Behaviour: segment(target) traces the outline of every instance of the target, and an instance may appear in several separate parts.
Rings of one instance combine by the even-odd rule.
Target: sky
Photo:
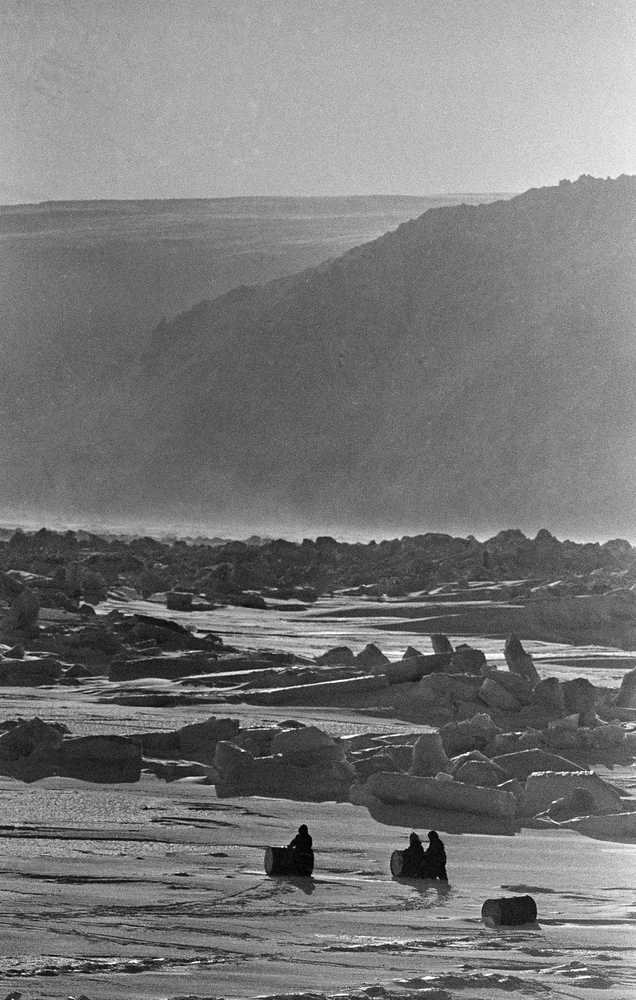
[[[1,0],[0,204],[63,199],[204,197],[267,195],[425,194],[444,192],[515,192],[587,173],[603,177],[636,172],[633,108],[636,104],[636,4],[627,0],[120,0]]]

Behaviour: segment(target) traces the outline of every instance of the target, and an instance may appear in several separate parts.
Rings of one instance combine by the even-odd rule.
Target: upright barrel
[[[267,875],[294,875],[304,877],[310,876],[313,871],[314,857],[313,852],[302,852],[294,851],[288,847],[276,847],[268,846],[265,851],[264,862],[265,871]]]
[[[533,898],[529,894],[524,896],[506,897],[485,900],[482,907],[481,916],[483,921],[490,926],[498,926],[503,925],[507,926],[520,925],[535,922],[537,918],[537,907]]]

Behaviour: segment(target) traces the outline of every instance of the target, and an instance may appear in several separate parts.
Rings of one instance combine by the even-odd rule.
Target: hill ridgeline
[[[62,451],[68,486],[81,508],[206,520],[240,518],[244,524],[411,530],[419,526],[480,531],[510,523],[528,529],[546,523],[556,530],[595,536],[633,533],[636,354],[634,331],[634,177],[611,180],[581,179],[489,204],[440,207],[323,265],[260,286],[240,287],[160,324],[139,363],[118,370],[99,394],[77,404],[91,418],[78,420],[72,432],[79,464]]]

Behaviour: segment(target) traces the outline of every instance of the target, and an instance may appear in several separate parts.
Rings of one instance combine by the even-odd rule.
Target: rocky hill
[[[0,323],[5,391],[0,398],[0,474],[3,480],[3,513],[17,523],[31,520],[85,523],[87,519],[110,527],[124,508],[130,512],[136,526],[145,522],[145,505],[136,505],[130,487],[106,497],[107,483],[135,474],[139,462],[133,446],[144,418],[130,405],[140,388],[139,359],[147,355],[152,332],[163,316],[172,317],[205,297],[212,299],[240,285],[262,283],[313,266],[377,236],[434,206],[491,201],[504,195],[445,195],[430,197],[256,198],[72,202],[0,206]],[[173,519],[170,523],[182,535],[183,524]]]
[[[488,205],[439,208],[323,266],[259,287],[242,287],[158,327],[146,363],[140,409],[135,410],[137,457],[123,493],[139,492],[154,509],[182,504],[198,513],[238,510],[251,521],[352,526],[461,525],[475,531],[508,522],[534,527],[547,522],[567,532],[628,534],[633,526],[636,355],[634,333],[634,178],[602,181],[586,178]]]
[[[30,447],[38,460],[7,477],[11,491],[70,512],[228,526],[226,532],[303,530],[306,534],[364,528],[382,534],[458,528],[484,534],[511,522],[530,532],[547,522],[558,532],[586,537],[633,536],[636,352],[634,334],[634,178],[599,180],[586,177],[490,204],[437,207],[390,233],[319,266],[260,286],[242,286],[159,325],[141,359],[130,359],[81,385],[71,378],[67,394],[72,406],[51,407],[46,384],[36,405],[26,377],[13,387],[14,402],[30,398],[25,425],[10,420],[3,458]],[[51,393],[63,374],[61,367],[50,373]]]

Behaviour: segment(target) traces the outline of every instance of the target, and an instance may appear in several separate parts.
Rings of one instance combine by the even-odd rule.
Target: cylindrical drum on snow
[[[264,864],[266,875],[287,874],[291,871],[291,860],[289,856],[291,853],[287,847],[276,847],[268,846],[265,851]]]
[[[400,850],[396,850],[392,852],[390,859],[390,871],[395,878],[404,875],[404,852]]]
[[[415,861],[409,856],[407,851],[396,850],[391,854],[390,863],[390,869],[393,876],[397,877],[417,879],[429,878],[433,877],[428,869],[425,857],[419,861]]]
[[[264,864],[266,875],[293,875],[305,877],[312,875],[314,859],[313,852],[302,852],[294,851],[288,847],[276,847],[268,846],[265,851]]]
[[[529,894],[524,896],[506,897],[486,900],[482,907],[481,916],[483,921],[491,926],[508,925],[520,925],[537,921],[537,907],[533,898]]]

